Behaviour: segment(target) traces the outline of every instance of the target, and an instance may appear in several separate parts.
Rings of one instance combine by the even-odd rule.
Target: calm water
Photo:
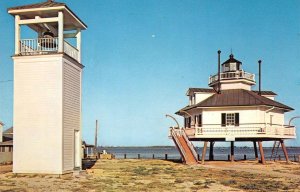
[[[156,159],[164,159],[166,153],[168,155],[168,159],[180,159],[180,155],[176,147],[170,146],[160,147],[99,147],[99,151],[105,150],[110,153],[115,154],[116,158],[123,159],[125,153],[128,158],[137,158],[139,153],[141,158],[146,159],[151,159],[154,153]],[[235,147],[235,159],[244,159],[244,153],[247,157],[247,159],[255,159],[254,150],[252,147]],[[215,160],[227,160],[228,153],[230,155],[230,147],[214,147],[214,156]],[[300,147],[288,147],[287,149],[290,159],[290,160],[294,160],[294,155],[296,155],[297,161],[300,154]],[[272,147],[264,147],[265,156],[268,160],[271,157]],[[277,154],[284,158],[284,156],[281,147],[280,147]],[[195,148],[201,157],[202,152],[202,148],[200,147]],[[209,152],[209,146],[207,149],[206,158],[208,158]]]

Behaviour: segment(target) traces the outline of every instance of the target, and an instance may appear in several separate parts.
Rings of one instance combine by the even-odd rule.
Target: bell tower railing
[[[52,38],[47,38],[27,39],[21,39],[20,42],[20,48],[19,55],[43,55],[48,54],[59,53],[59,39],[56,37]],[[76,60],[79,61],[79,52],[76,48],[66,41],[63,41],[63,52],[65,53]]]

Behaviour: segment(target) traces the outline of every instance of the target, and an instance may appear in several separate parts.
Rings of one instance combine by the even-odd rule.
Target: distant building
[[[49,1],[39,3],[9,8],[8,13],[15,17],[15,53],[13,57],[14,65],[14,118],[13,120],[14,128],[13,173],[30,173],[63,174],[72,172],[81,169],[81,102],[82,72],[84,67],[81,62],[81,32],[88,28],[83,22],[66,4],[48,0]],[[25,31],[31,29],[33,33],[21,33],[21,26],[28,26]]]
[[[12,127],[2,132],[1,133],[0,135],[2,135],[1,140],[4,142],[0,142],[0,164],[3,163],[12,162],[13,160],[13,129]]]
[[[292,139],[296,138],[295,126],[285,125],[284,114],[294,109],[275,100],[276,95],[273,91],[252,90],[252,86],[256,84],[255,79],[255,75],[244,71],[242,67],[242,62],[236,60],[232,54],[221,66],[220,63],[220,51],[219,54],[219,72],[215,75],[209,77],[209,86],[212,88],[189,88],[186,94],[189,99],[189,104],[175,113],[184,117],[184,126],[183,130],[171,129],[172,138],[181,151],[182,156],[187,155],[187,162],[194,163],[197,161],[195,152],[190,141],[203,141],[204,145],[202,159],[203,163],[205,158],[207,142],[210,142],[210,152],[209,159],[213,161],[213,146],[215,142],[222,141],[226,141],[231,142],[231,159],[234,160],[234,141],[250,141],[254,143],[255,155],[258,158],[256,143],[259,144],[262,162],[265,162],[262,144],[263,141],[277,141],[277,145],[281,144],[288,161],[287,153],[283,141],[286,139]]]
[[[4,141],[3,140],[2,138],[3,132],[2,134],[3,130],[4,123],[0,121],[0,142]]]

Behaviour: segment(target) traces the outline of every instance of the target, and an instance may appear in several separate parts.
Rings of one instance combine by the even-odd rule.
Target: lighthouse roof
[[[189,96],[193,94],[194,93],[216,93],[216,91],[214,89],[210,88],[189,88],[186,95]],[[261,95],[265,95],[276,96],[277,94],[272,91],[266,90],[268,91],[261,91]],[[254,90],[251,91],[257,94],[260,91]]]
[[[214,107],[220,107],[241,106],[266,106],[277,107],[287,111],[293,110],[294,109],[290,107],[281,103],[267,98],[263,96],[259,95],[255,92],[242,89],[233,89],[229,90],[223,90],[220,95],[216,93],[199,103],[191,106],[188,106],[184,108],[177,112],[175,113],[180,115],[180,111],[183,110],[183,111],[195,108]]]
[[[233,54],[230,54],[229,59],[222,63],[223,66],[223,64],[232,63],[237,63],[242,64],[242,62],[236,59],[235,59]]]

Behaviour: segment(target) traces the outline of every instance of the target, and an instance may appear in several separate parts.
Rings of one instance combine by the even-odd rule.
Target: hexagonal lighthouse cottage
[[[296,138],[295,126],[285,125],[284,117],[284,113],[293,110],[292,108],[274,100],[276,95],[273,91],[261,91],[261,82],[259,79],[259,90],[255,91],[250,88],[255,84],[255,75],[245,72],[242,68],[242,62],[236,60],[232,54],[221,66],[220,61],[220,55],[221,51],[218,51],[218,74],[209,77],[209,86],[212,88],[189,88],[186,95],[189,97],[189,105],[179,110],[176,114],[184,117],[184,127],[180,129],[174,127],[170,129],[170,136],[174,141],[186,164],[192,164],[198,162],[197,154],[191,141],[203,141],[204,145],[202,153],[202,162],[204,162],[208,141],[210,144],[209,159],[213,161],[213,146],[215,142],[222,141],[226,141],[231,143],[231,148],[230,157],[233,162],[234,158],[234,141],[249,141],[253,142],[254,146],[255,157],[258,158],[257,143],[258,143],[262,163],[265,163],[265,159],[262,144],[263,141],[275,141],[272,153],[281,146],[288,162],[288,157],[284,142],[285,139],[291,139]],[[259,72],[261,67],[261,61],[259,61]]]
[[[81,168],[81,159],[80,155],[81,147],[81,85],[83,65],[81,63],[81,31],[86,29],[87,27],[69,8],[66,4],[49,0],[40,3],[9,8],[7,12],[15,17],[15,55],[13,56],[14,66],[14,136],[13,169],[13,173],[33,173],[64,174]]]

